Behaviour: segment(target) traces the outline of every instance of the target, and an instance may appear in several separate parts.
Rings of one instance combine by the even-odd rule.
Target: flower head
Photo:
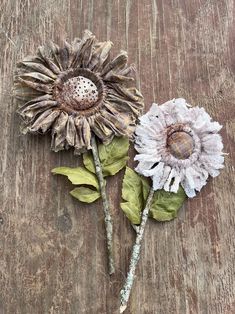
[[[110,142],[114,135],[131,137],[134,131],[136,119],[141,113],[143,106],[142,94],[135,88],[134,89],[131,74],[134,66],[127,66],[127,53],[122,51],[115,59],[110,60],[110,51],[113,44],[109,41],[99,43],[91,32],[86,30],[82,39],[77,38],[69,45],[66,41],[64,47],[59,47],[53,43],[39,48],[36,56],[29,56],[17,65],[15,84],[15,96],[23,100],[24,104],[18,110],[23,119],[24,133],[29,132],[33,133],[38,132],[44,133],[48,130],[52,130],[52,150],[57,151],[73,147],[79,153],[91,148],[90,143],[92,132],[105,144]]]
[[[196,194],[195,191],[200,191],[202,187],[206,184],[209,175],[213,177],[219,175],[219,170],[223,167],[224,159],[222,151],[223,147],[221,136],[218,133],[222,127],[218,122],[213,122],[211,118],[203,108],[195,107],[191,109],[184,99],[179,98],[171,100],[160,106],[153,104],[149,112],[144,115],[140,118],[140,124],[136,129],[136,134],[135,147],[138,153],[134,159],[139,161],[136,171],[145,176],[152,178],[154,190],[162,189],[177,193],[180,183],[188,196],[193,198]]]

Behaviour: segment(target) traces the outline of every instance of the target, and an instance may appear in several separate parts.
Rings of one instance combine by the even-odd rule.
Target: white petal
[[[220,135],[218,134],[208,134],[202,138],[202,146],[203,150],[210,154],[215,152],[217,153],[222,152],[223,146],[222,140]]]
[[[153,190],[158,190],[159,188],[159,184],[163,175],[164,171],[164,163],[162,162],[160,162],[154,169],[152,176],[153,184]]]
[[[162,162],[158,163],[156,163],[156,166],[151,168],[152,169],[147,170],[147,168],[144,172],[144,175],[147,176],[155,176],[153,175],[158,174],[159,170],[160,172],[162,167],[163,168],[164,163]]]
[[[190,188],[194,189],[195,187],[193,176],[192,168],[190,167],[188,168],[186,168],[185,173],[185,180],[187,181]]]
[[[172,179],[175,175],[176,172],[174,168],[173,167],[169,175],[167,180],[166,181],[164,185],[164,189],[167,191],[170,191],[170,186]]]
[[[181,182],[181,175],[179,174],[178,173],[175,177],[174,181],[170,189],[170,191],[176,193],[178,191],[180,182]]]
[[[164,185],[170,173],[172,168],[169,166],[165,165],[164,170],[164,172],[160,182],[159,183],[159,187],[160,189],[163,188]]]
[[[161,156],[152,155],[150,154],[151,155],[145,154],[139,154],[135,156],[134,159],[136,161],[144,161],[151,162],[151,161],[155,163],[159,162],[161,160]]]
[[[184,182],[181,182],[181,184],[185,191],[186,195],[190,198],[192,198],[196,196],[195,190],[191,188],[190,187],[186,181],[182,181]]]
[[[137,172],[143,174],[143,171],[145,171],[152,168],[152,166],[156,163],[152,161],[140,161],[136,168],[135,169]]]

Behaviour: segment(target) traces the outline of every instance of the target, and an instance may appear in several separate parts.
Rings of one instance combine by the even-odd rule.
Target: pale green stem
[[[140,252],[145,228],[148,218],[154,193],[153,189],[151,188],[147,199],[145,208],[142,212],[141,222],[140,226],[136,229],[137,233],[135,243],[133,247],[129,266],[129,269],[126,280],[122,289],[120,293],[120,298],[121,304],[120,309],[120,313],[122,313],[126,310],[131,291],[133,284],[135,276],[136,269],[140,256]]]
[[[92,151],[96,172],[96,174],[98,178],[100,189],[101,196],[103,204],[103,208],[105,219],[105,224],[107,241],[108,259],[109,273],[110,275],[114,273],[115,271],[113,253],[113,227],[112,220],[110,212],[108,199],[107,197],[105,185],[105,181],[104,179],[101,165],[96,141],[95,136],[92,136],[91,141]]]

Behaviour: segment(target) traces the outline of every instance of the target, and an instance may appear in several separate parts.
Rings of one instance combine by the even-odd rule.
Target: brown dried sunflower
[[[139,91],[133,87],[133,79],[131,75],[134,66],[127,66],[127,53],[122,51],[117,57],[111,60],[110,53],[112,41],[98,42],[93,34],[89,31],[85,31],[82,39],[76,38],[70,45],[66,42],[62,48],[53,43],[39,47],[36,56],[29,56],[17,64],[15,83],[15,97],[24,99],[24,103],[18,111],[23,119],[23,133],[52,131],[52,150],[57,151],[74,147],[77,154],[91,148],[91,138],[92,132],[105,144],[110,142],[114,135],[132,137],[136,120],[143,108],[143,98]]]

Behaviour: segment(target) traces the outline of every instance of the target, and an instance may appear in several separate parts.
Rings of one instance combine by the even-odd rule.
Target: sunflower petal
[[[47,93],[51,93],[52,91],[52,86],[34,82],[22,79],[20,76],[18,79],[18,82],[22,83],[31,88],[37,91]]]
[[[128,100],[113,94],[109,93],[107,96],[106,100],[106,104],[109,103],[110,105],[115,107],[118,111],[123,112],[124,110],[127,112],[132,112],[137,116],[142,112],[143,106],[143,102],[139,100],[140,101],[134,102],[128,101]]]
[[[21,77],[24,78],[29,79],[27,78],[31,79],[35,79],[38,80],[43,83],[50,83],[54,81],[55,80],[51,78],[46,75],[43,74],[38,72],[29,72],[27,73],[21,74]]]
[[[55,60],[53,60],[53,55],[51,49],[50,49],[46,46],[42,47],[42,46],[38,48],[38,53],[41,58],[42,58],[49,68],[52,71],[57,75],[61,73],[61,70],[59,66]]]
[[[82,119],[77,117],[75,120],[74,120],[77,131],[75,137],[75,146],[74,144],[75,150],[75,154],[79,154],[85,151],[86,150],[84,141],[83,136],[83,124]]]
[[[27,70],[31,69],[43,74],[54,79],[58,78],[57,77],[57,75],[51,71],[51,70],[46,67],[41,63],[37,63],[23,60],[20,64],[24,65],[25,66]]]
[[[26,107],[22,110],[19,110],[20,115],[25,118],[28,119],[33,119],[37,114],[42,112],[50,108],[55,107],[57,106],[57,102],[55,101],[50,100],[46,100],[44,101],[33,103],[33,104]]]
[[[87,67],[91,59],[92,53],[93,44],[94,44],[96,40],[95,37],[90,31],[86,30],[82,39],[74,48],[75,48],[74,56],[71,63],[70,67],[75,67],[73,68],[80,66]]]
[[[125,98],[135,102],[138,102],[142,96],[138,91],[137,89],[133,88],[127,88],[121,85],[113,83],[109,83],[108,86],[115,90],[117,94]]]
[[[68,68],[69,58],[69,52],[67,48],[68,47],[62,47],[64,48],[60,48],[58,53],[59,55],[60,63],[63,70],[66,70]]]
[[[90,61],[88,66],[91,70],[95,71],[99,71],[99,70],[106,62],[109,56],[113,43],[110,41],[105,41],[107,42],[102,42],[97,44],[95,48],[95,50],[92,55],[91,61]]]
[[[40,130],[44,133],[51,125],[59,114],[59,111],[54,111],[53,109],[49,109],[45,111],[44,111],[35,121],[31,127],[27,127],[30,132],[36,132]]]
[[[64,112],[61,112],[60,115],[55,122],[54,126],[53,124],[52,134],[51,149],[56,152],[64,149],[66,133],[65,130],[68,119],[68,114]]]
[[[115,72],[119,70],[124,68],[126,64],[128,59],[127,52],[123,51],[116,57],[116,58],[111,61],[106,65],[101,73],[101,76],[105,76],[108,72],[112,71]]]
[[[91,131],[90,126],[86,118],[84,118],[83,121],[83,136],[84,142],[88,150],[91,149]]]
[[[65,62],[63,60],[64,57],[66,60],[66,52],[62,51],[65,49],[63,48],[61,48],[53,42],[51,40],[48,45],[49,54],[52,56],[53,61],[62,72],[64,69],[63,64],[61,63]]]
[[[103,111],[100,117],[99,118],[99,122],[103,123],[105,125],[113,131],[115,135],[119,135],[126,136],[125,128],[126,130],[127,126],[124,122],[119,119],[116,118],[111,114],[107,112]]]
[[[75,140],[76,129],[74,121],[74,117],[73,116],[69,116],[68,118],[66,130],[66,140],[69,146],[74,146]]]
[[[93,123],[90,122],[92,132],[100,139],[101,139],[104,144],[107,144],[111,142],[114,135],[112,130],[105,125],[101,122],[100,123],[98,118],[97,118],[95,119],[94,119]]]
[[[119,74],[116,74],[112,71],[111,71],[109,72],[103,77],[104,81],[114,83],[120,83],[120,84],[124,83],[128,83],[135,80],[134,79],[133,77],[124,76]]]

